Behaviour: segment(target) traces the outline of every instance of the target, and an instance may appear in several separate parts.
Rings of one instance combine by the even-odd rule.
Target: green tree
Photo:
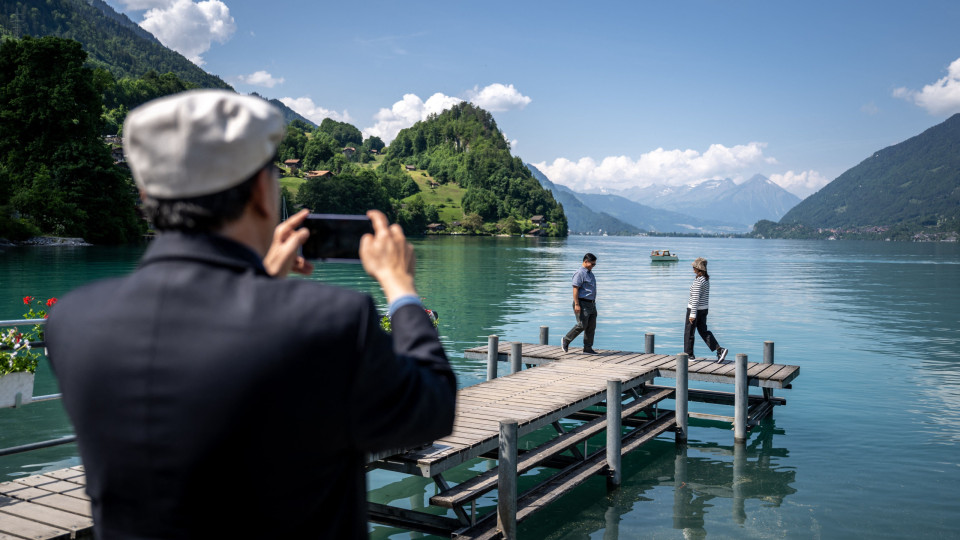
[[[340,148],[338,144],[329,134],[322,132],[315,132],[311,138],[306,142],[304,147],[303,166],[308,170],[315,170],[327,167],[329,161],[336,155],[340,155]]]
[[[355,174],[343,174],[328,178],[310,178],[299,188],[297,203],[318,213],[334,213],[361,214],[371,209],[381,210],[389,216],[393,216],[393,209],[388,196],[373,172],[368,169],[361,169]]]
[[[362,134],[359,129],[349,123],[336,121],[330,118],[324,118],[317,131],[328,134],[336,140],[338,145],[342,148],[348,146],[360,147],[363,141]]]
[[[87,56],[78,42],[52,37],[34,39],[28,37],[21,40],[4,40],[0,47],[0,162],[6,172],[3,178],[7,185],[0,188],[0,207],[7,201],[29,221],[40,227],[44,232],[83,237],[94,243],[122,243],[136,240],[145,229],[145,224],[138,216],[135,206],[136,192],[128,173],[114,166],[108,147],[101,141],[102,79],[95,77],[94,71],[83,66]]]

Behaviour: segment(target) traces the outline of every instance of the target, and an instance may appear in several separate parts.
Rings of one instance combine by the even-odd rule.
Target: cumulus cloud
[[[411,126],[416,122],[424,120],[431,114],[437,114],[463,101],[462,99],[445,95],[441,93],[435,93],[425,101],[413,93],[405,95],[390,108],[382,108],[374,115],[375,124],[362,130],[366,136],[378,136],[387,144],[392,141],[400,130]]]
[[[344,122],[351,122],[353,121],[346,109],[341,114],[336,111],[324,108],[315,104],[311,98],[305,97],[296,98],[284,97],[279,99],[282,103],[296,112],[319,125],[324,118],[330,118],[337,121]]]
[[[153,34],[164,45],[182,54],[196,64],[202,66],[204,62],[201,55],[210,49],[213,42],[224,43],[236,32],[236,24],[226,4],[219,0],[207,0],[199,2],[188,0],[176,0],[165,2],[145,0],[133,0],[129,4],[152,6],[145,14],[140,26]]]
[[[830,182],[831,180],[825,177],[818,172],[813,170],[798,172],[791,171],[781,174],[770,174],[769,179],[781,187],[801,198],[805,198],[818,190]]]
[[[366,136],[379,136],[387,145],[394,139],[399,131],[427,118],[431,114],[437,114],[463,101],[468,101],[489,111],[500,112],[515,109],[521,109],[532,101],[529,97],[522,95],[512,84],[506,85],[495,83],[482,88],[476,87],[465,92],[463,97],[449,96],[439,92],[432,95],[425,101],[415,94],[406,94],[389,108],[382,108],[374,116],[375,124],[362,130]],[[510,143],[515,145],[516,141]]]
[[[270,73],[264,70],[260,70],[248,75],[242,75],[237,77],[240,82],[243,83],[255,86],[259,86],[268,88],[272,88],[278,84],[283,84],[285,80],[283,77],[277,78],[273,77]]]
[[[917,91],[901,87],[894,90],[893,96],[910,101],[925,109],[932,115],[949,115],[960,111],[960,57],[949,65],[947,76],[940,79],[933,84],[925,85],[922,90]]]
[[[753,142],[747,144],[730,147],[714,143],[703,153],[690,149],[665,150],[661,148],[642,154],[637,160],[627,156],[612,156],[602,159],[599,163],[587,156],[575,162],[564,158],[558,158],[550,164],[543,162],[533,164],[555,182],[579,190],[586,190],[604,188],[618,190],[655,184],[684,185],[710,178],[737,176],[742,175],[744,171],[763,163],[776,163],[776,159],[762,155],[767,143]]]
[[[504,85],[499,83],[495,83],[480,89],[476,87],[466,93],[467,100],[480,107],[493,112],[500,112],[515,109],[522,109],[532,101],[530,97],[522,95],[512,84],[508,85]]]

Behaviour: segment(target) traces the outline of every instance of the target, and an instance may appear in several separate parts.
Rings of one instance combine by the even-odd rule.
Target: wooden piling
[[[734,422],[735,442],[745,442],[747,437],[746,428],[747,421],[748,393],[747,360],[747,354],[737,354],[735,364],[735,402],[734,406],[735,412]]]
[[[745,485],[747,481],[745,476],[747,459],[746,458],[746,445],[742,442],[735,442],[734,447],[733,474],[732,483],[732,493],[733,497],[732,506],[733,517],[736,523],[740,525],[744,524],[746,520],[745,501]]]
[[[774,341],[765,341],[764,343],[763,364],[774,364]],[[764,399],[769,400],[773,395],[773,390],[768,388],[763,388],[762,391]]]
[[[511,374],[521,371],[522,347],[522,342],[512,342],[511,345],[510,360],[511,370]]]
[[[622,393],[622,381],[618,379],[607,380],[606,409],[607,431],[606,458],[608,466],[607,487],[611,489],[620,486],[622,479],[622,434],[621,423],[622,403],[621,399]]]
[[[655,333],[645,333],[645,354],[654,354],[655,340]]]
[[[517,539],[517,520],[518,476],[517,472],[518,442],[518,421],[513,418],[499,421],[500,434],[499,439],[498,478],[497,527],[501,531],[503,538],[513,540]]]
[[[539,344],[544,345],[549,345],[549,326],[540,326]]]
[[[499,341],[497,335],[490,335],[488,338],[487,365],[487,381],[497,378],[497,365],[499,353]]]
[[[679,353],[676,359],[676,383],[675,408],[677,429],[676,434],[675,441],[679,443],[687,442],[688,434],[688,355],[684,353]]]

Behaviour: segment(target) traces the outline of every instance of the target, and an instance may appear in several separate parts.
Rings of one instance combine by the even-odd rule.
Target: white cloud
[[[514,109],[521,109],[531,102],[531,98],[523,95],[512,85],[495,83],[480,89],[476,87],[465,92],[463,98],[450,96],[437,92],[425,101],[415,94],[406,94],[389,108],[382,108],[374,116],[375,124],[362,130],[365,136],[379,136],[387,145],[394,139],[399,131],[427,118],[431,114],[437,114],[463,101],[469,101],[476,105],[489,111],[499,112]],[[516,141],[510,143],[515,145]]]
[[[283,97],[278,100],[298,113],[319,125],[325,117],[342,122],[351,122],[353,121],[346,109],[341,113],[318,106],[308,97],[293,98],[289,97]]]
[[[196,3],[190,0],[176,0],[164,2],[145,0],[133,0],[132,4],[154,6],[145,13],[140,26],[153,34],[164,45],[182,54],[197,65],[204,65],[201,55],[210,49],[212,42],[225,43],[236,30],[236,24],[226,4],[219,0],[207,0]]]
[[[770,181],[802,199],[814,193],[824,186],[830,183],[830,179],[815,171],[806,171],[798,172],[788,171],[782,174],[773,174],[769,175]]]
[[[273,77],[270,73],[264,70],[260,70],[249,75],[242,75],[236,78],[241,82],[250,85],[272,88],[278,84],[283,84],[285,80],[283,77],[277,78]]]
[[[387,145],[394,139],[400,130],[411,126],[416,122],[424,120],[431,114],[438,114],[444,110],[448,109],[464,100],[439,93],[435,93],[425,101],[414,94],[406,94],[390,108],[381,108],[374,116],[376,122],[373,126],[363,129],[365,136],[379,136]]]
[[[925,109],[932,115],[949,115],[960,111],[960,57],[949,65],[947,76],[940,79],[933,84],[925,85],[922,90],[916,91],[901,87],[894,90],[893,96],[910,101]]]
[[[498,112],[516,109],[522,109],[532,101],[530,97],[522,95],[512,84],[508,85],[504,85],[499,83],[495,83],[480,89],[476,87],[466,93],[467,99],[474,104],[489,111]]]
[[[551,165],[544,162],[533,164],[555,182],[579,190],[586,190],[603,188],[616,190],[655,184],[684,185],[710,178],[737,176],[742,175],[744,171],[763,163],[776,163],[775,159],[762,155],[767,143],[752,142],[747,144],[730,147],[715,143],[702,153],[692,149],[682,150],[666,150],[660,148],[644,154],[635,160],[627,156],[610,156],[597,163],[594,159],[586,157],[574,162],[564,158],[557,158]]]

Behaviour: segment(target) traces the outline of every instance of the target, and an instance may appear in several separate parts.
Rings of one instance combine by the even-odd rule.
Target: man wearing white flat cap
[[[62,297],[48,319],[46,334],[49,357],[61,387],[64,405],[75,427],[93,509],[95,533],[99,539],[244,538],[362,538],[367,537],[364,453],[427,442],[451,432],[457,383],[436,333],[418,300],[413,277],[414,255],[400,228],[378,211],[369,211],[375,233],[362,238],[361,257],[364,269],[380,283],[390,304],[393,339],[379,329],[379,317],[370,296],[309,281],[281,279],[290,272],[309,273],[312,267],[296,254],[309,233],[299,228],[308,213],[304,210],[278,226],[279,188],[274,159],[284,129],[280,111],[261,99],[224,91],[198,90],[158,99],[130,112],[124,126],[124,147],[147,214],[159,233],[132,275],[82,287]]]

